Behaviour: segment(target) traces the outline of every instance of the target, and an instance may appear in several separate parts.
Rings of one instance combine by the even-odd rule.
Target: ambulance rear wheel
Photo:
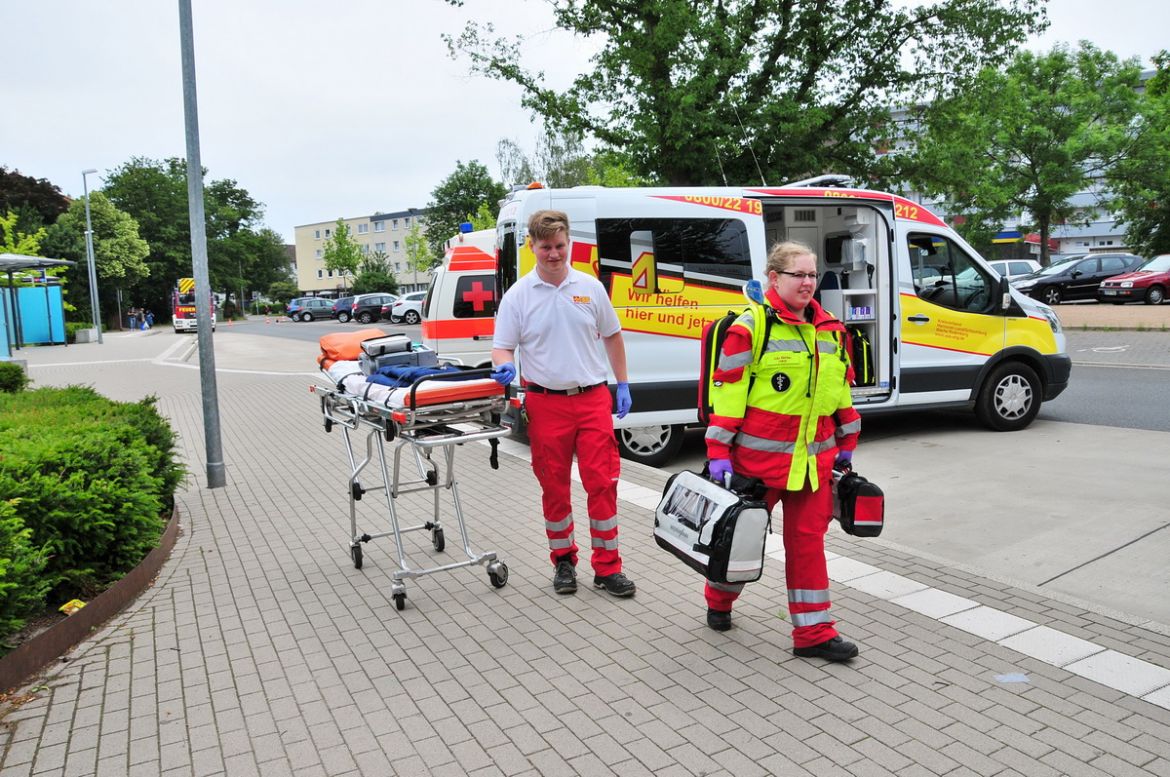
[[[659,467],[669,462],[676,455],[683,443],[685,427],[681,425],[659,425],[651,426],[622,428],[615,431],[620,453],[623,458],[653,467]]]
[[[1006,362],[995,367],[985,382],[976,403],[976,415],[983,424],[995,431],[1017,431],[1029,426],[1038,413],[1042,399],[1042,387],[1036,373],[1031,367],[1019,362]]]

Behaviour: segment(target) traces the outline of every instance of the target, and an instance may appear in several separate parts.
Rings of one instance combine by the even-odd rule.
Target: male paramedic
[[[616,379],[617,416],[622,419],[631,408],[624,343],[618,318],[603,285],[597,279],[570,266],[569,218],[563,211],[544,210],[534,213],[528,223],[528,237],[537,263],[534,270],[518,280],[504,295],[497,308],[492,353],[494,379],[507,386],[517,375],[515,363],[518,350],[521,363],[532,468],[542,488],[542,504],[551,560],[554,567],[553,588],[557,594],[575,594],[578,555],[570,495],[571,469],[574,453],[586,495],[594,586],[620,598],[635,595],[635,583],[623,574],[618,546],[617,483],[620,469],[608,391],[606,357]]]

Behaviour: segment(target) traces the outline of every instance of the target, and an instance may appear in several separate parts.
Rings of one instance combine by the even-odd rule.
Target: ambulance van
[[[812,247],[819,259],[818,300],[850,329],[856,377],[852,399],[862,414],[913,409],[971,407],[985,426],[1001,431],[1023,430],[1036,416],[1042,402],[1054,399],[1067,387],[1071,366],[1060,322],[1051,308],[1012,289],[958,234],[922,205],[892,194],[846,187],[843,176],[824,176],[778,187],[522,189],[504,201],[497,221],[497,289],[501,295],[536,263],[525,233],[528,217],[545,207],[565,211],[571,219],[571,264],[603,281],[623,327],[634,410],[615,425],[623,456],[658,467],[676,454],[686,427],[697,423],[698,340],[707,321],[745,307],[743,287],[752,278],[764,281],[767,251],[777,241],[798,240]]]
[[[434,269],[422,309],[422,339],[424,344],[436,352],[441,360],[471,367],[491,367],[491,347],[496,306],[496,262],[495,253],[496,229],[463,232],[447,241],[442,267]]]

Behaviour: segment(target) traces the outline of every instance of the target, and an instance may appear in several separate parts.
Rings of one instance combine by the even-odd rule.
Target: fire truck
[[[195,278],[180,278],[172,294],[172,323],[176,333],[196,331],[198,327],[195,288]],[[216,327],[215,297],[211,294],[210,304],[212,332]]]

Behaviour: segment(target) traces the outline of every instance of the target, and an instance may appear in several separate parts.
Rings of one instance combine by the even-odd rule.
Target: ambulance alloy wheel
[[[1033,369],[1021,362],[1005,362],[995,367],[985,382],[976,403],[976,415],[983,424],[996,431],[1017,431],[1027,427],[1037,415],[1042,399],[1042,389],[1040,381]]]
[[[622,428],[615,431],[621,457],[653,467],[659,467],[669,462],[677,453],[683,442],[684,432],[684,425],[661,425],[655,426]]]

